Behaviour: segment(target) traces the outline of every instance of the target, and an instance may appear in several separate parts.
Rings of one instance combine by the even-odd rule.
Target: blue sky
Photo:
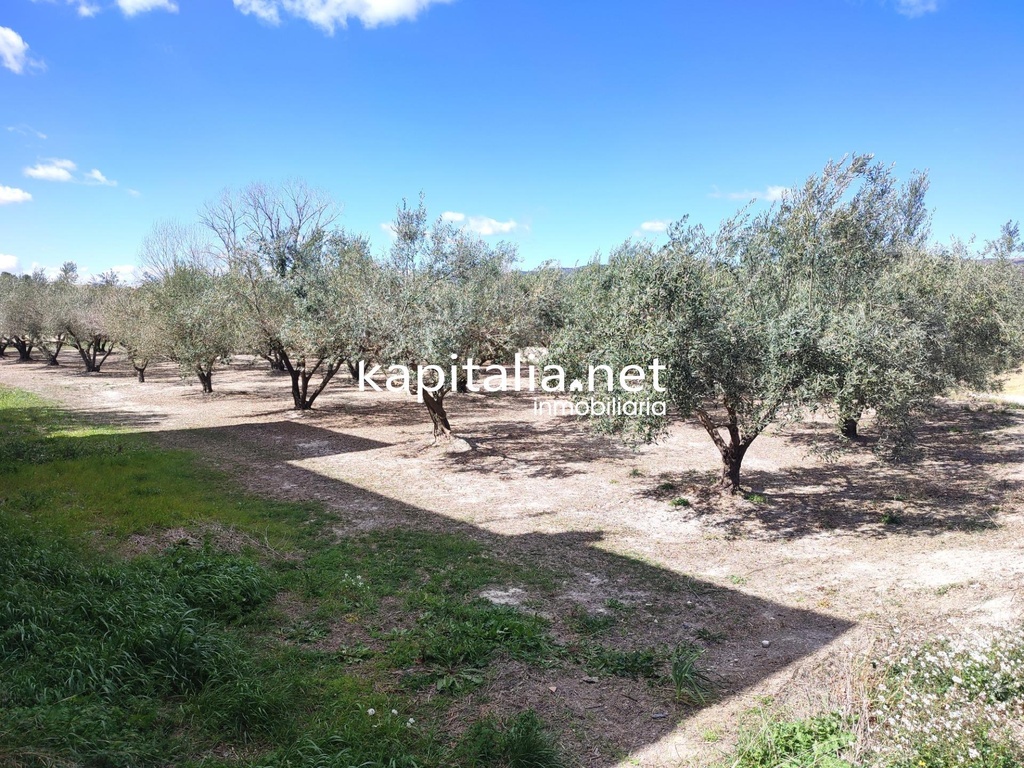
[[[0,5],[0,268],[53,267],[72,259],[92,273],[134,263],[142,239],[158,220],[194,221],[197,209],[227,186],[299,177],[326,189],[343,207],[342,226],[367,235],[382,250],[396,203],[424,192],[432,215],[451,212],[486,237],[516,242],[525,265],[552,259],[573,265],[636,235],[659,238],[659,224],[685,215],[712,226],[755,194],[764,201],[848,152],[872,152],[904,177],[914,169],[930,170],[934,238],[995,236],[1002,221],[1024,217],[1024,4],[1016,0],[761,0],[594,2],[559,0],[5,0]]]

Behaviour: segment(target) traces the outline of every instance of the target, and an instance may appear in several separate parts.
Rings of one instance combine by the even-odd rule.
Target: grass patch
[[[276,502],[241,494],[221,475],[205,468],[188,452],[156,449],[145,437],[73,421],[68,414],[27,393],[0,387],[0,464],[6,468],[0,504],[6,513],[27,514],[42,527],[76,535],[98,531],[117,540],[158,529],[195,526],[213,522],[242,529],[277,549],[294,550],[314,532],[310,525],[319,511],[315,505]]]
[[[734,755],[726,764],[730,768],[846,768],[854,768],[853,764],[843,759],[842,754],[853,743],[854,737],[843,717],[836,712],[802,719],[789,719],[784,714],[769,708],[763,707],[749,713]]]
[[[555,643],[548,619],[481,598],[487,588],[520,586],[537,595],[551,594],[562,581],[556,573],[494,554],[485,544],[465,536],[395,528],[339,539],[326,535],[327,515],[319,505],[276,502],[243,494],[225,475],[206,469],[191,452],[160,450],[145,436],[78,421],[33,395],[0,388],[0,458],[6,470],[0,493],[0,740],[0,764],[16,766],[232,766],[236,768],[477,765],[560,766],[555,742],[534,712],[472,724],[458,742],[439,727],[456,698],[485,681],[499,658],[541,666],[559,665],[676,686],[681,698],[699,700],[686,679],[700,679],[696,666],[677,674],[673,652],[659,647],[624,651],[606,647],[596,640],[614,627],[626,627],[633,608],[609,599],[606,613],[577,610],[562,621],[582,639],[569,647]],[[130,537],[181,528],[205,545],[183,544],[126,559]],[[229,553],[218,548],[216,530],[239,532]],[[665,590],[687,588],[666,580]]]
[[[485,586],[514,582],[541,589],[555,582],[550,575],[490,556],[482,544],[460,537],[393,529],[335,543],[321,536],[324,511],[315,505],[278,503],[241,494],[225,476],[203,469],[189,452],[157,450],[145,437],[81,423],[27,393],[0,389],[0,457],[6,469],[0,498],[0,764],[16,766],[71,765],[107,766],[226,765],[210,755],[233,754],[232,767],[450,766],[465,747],[431,727],[451,702],[448,696],[423,702],[395,686],[394,672],[409,664],[423,668],[422,679],[402,678],[452,693],[479,682],[497,653],[541,662],[554,651],[542,619],[472,597]],[[231,554],[213,546],[179,546],[125,560],[115,545],[130,536],[181,527],[201,532],[211,525],[245,532],[247,541],[270,543]],[[524,765],[557,765],[554,748],[535,715],[502,724],[486,723],[495,755],[526,756]],[[315,647],[339,620],[367,628],[380,643],[324,650]],[[293,616],[275,605],[278,594],[295,597],[305,615]]]

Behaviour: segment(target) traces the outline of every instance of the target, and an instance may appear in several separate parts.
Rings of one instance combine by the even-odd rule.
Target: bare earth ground
[[[329,388],[310,414],[291,412],[287,378],[238,363],[216,371],[213,396],[180,379],[172,366],[155,366],[142,386],[115,356],[99,375],[86,375],[70,355],[60,368],[0,361],[0,383],[37,392],[85,414],[155,435],[166,445],[191,449],[235,474],[251,490],[287,499],[317,499],[336,515],[338,536],[393,524],[461,532],[566,575],[555,599],[540,600],[514,585],[484,595],[557,617],[580,605],[600,612],[611,597],[629,605],[638,631],[609,640],[626,649],[717,636],[705,656],[720,695],[700,711],[686,708],[641,681],[585,682],[575,673],[507,663],[453,713],[452,728],[463,715],[534,708],[562,729],[583,765],[706,766],[726,753],[741,713],[763,695],[779,696],[799,708],[841,695],[850,682],[845,662],[894,630],[973,632],[1021,622],[1024,561],[1024,409],[980,400],[942,403],[921,436],[922,462],[893,468],[879,462],[863,444],[827,460],[820,448],[836,447],[827,424],[810,423],[760,437],[745,460],[744,483],[767,500],[722,499],[701,491],[717,468],[717,456],[707,435],[691,424],[679,424],[664,443],[633,452],[610,440],[593,436],[572,419],[535,414],[531,395],[451,396],[452,424],[477,450],[454,454],[427,447],[430,428],[425,410],[408,397],[359,391],[347,380]],[[689,499],[690,507],[669,505],[677,496]],[[709,744],[708,730],[718,731],[722,740]]]

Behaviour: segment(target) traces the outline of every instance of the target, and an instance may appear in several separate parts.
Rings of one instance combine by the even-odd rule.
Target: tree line
[[[299,182],[229,191],[202,209],[194,224],[160,223],[144,241],[139,255],[145,277],[136,285],[125,285],[109,273],[82,285],[71,262],[52,280],[41,273],[0,276],[0,356],[12,347],[23,361],[35,351],[54,366],[64,345],[77,350],[88,372],[98,372],[116,345],[144,381],[149,362],[169,359],[211,393],[217,364],[240,352],[258,355],[290,378],[292,407],[308,410],[342,370],[354,376],[358,361],[417,369],[430,365],[446,369],[456,359],[506,365],[522,347],[545,347],[548,361],[582,380],[590,365],[646,365],[656,357],[666,365],[663,390],[610,387],[569,397],[669,401],[666,415],[625,416],[611,408],[593,426],[639,443],[657,440],[675,418],[695,418],[721,452],[721,487],[739,489],[743,456],[768,425],[800,418],[812,410],[830,412],[843,436],[855,440],[862,415],[871,411],[883,445],[897,455],[912,445],[915,423],[934,398],[957,388],[988,389],[1024,359],[1024,272],[1014,260],[1024,253],[1016,224],[1007,224],[993,242],[930,243],[927,178],[919,173],[900,185],[890,168],[865,155],[831,163],[769,209],[756,214],[745,208],[711,231],[682,219],[669,228],[667,245],[628,240],[605,257],[570,272],[551,264],[529,271],[518,270],[516,249],[507,243],[493,245],[443,219],[430,220],[422,198],[396,210],[391,248],[375,256],[366,239],[337,226],[338,209],[326,195]],[[467,386],[459,379],[431,387],[423,402],[438,440],[451,436],[447,397]]]

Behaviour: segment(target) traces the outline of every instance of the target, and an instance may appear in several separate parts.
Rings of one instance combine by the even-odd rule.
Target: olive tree
[[[276,186],[255,181],[238,192],[225,188],[219,199],[206,205],[200,213],[200,222],[213,234],[218,245],[218,255],[221,260],[232,265],[236,272],[241,267],[245,271],[256,265],[261,275],[273,275],[283,280],[292,272],[295,256],[331,230],[338,216],[338,207],[326,193],[298,179],[293,179]],[[273,371],[285,372],[286,368],[279,346],[272,344],[269,335],[264,334],[254,351],[268,361]],[[251,293],[247,302],[251,305]]]
[[[69,288],[67,296],[71,301],[65,312],[60,328],[66,335],[67,343],[78,352],[84,364],[87,373],[99,373],[103,364],[113,351],[115,345],[106,322],[105,304],[110,293],[116,290],[119,282],[116,274],[111,271],[101,275],[88,284]]]
[[[121,285],[109,294],[104,308],[107,326],[113,339],[124,350],[126,358],[132,366],[140,383],[145,383],[145,373],[150,363],[164,356],[163,335],[161,331],[156,301],[157,285],[151,281],[138,286]]]
[[[212,378],[216,363],[229,357],[236,349],[238,338],[237,311],[232,303],[228,278],[217,269],[207,244],[196,229],[173,223],[165,223],[157,225],[144,242],[141,255],[145,278],[144,287],[149,293],[150,309],[158,338],[155,347],[161,356],[176,362],[183,377],[194,375],[198,377],[204,393],[213,392]]]
[[[408,389],[417,393],[430,416],[435,440],[450,440],[452,429],[446,408],[446,397],[453,391],[465,391],[471,386],[465,375],[464,363],[471,359],[480,364],[496,366],[509,361],[528,334],[532,317],[531,293],[523,289],[514,268],[517,257],[514,247],[504,242],[492,247],[480,238],[441,219],[430,225],[422,198],[415,208],[403,203],[398,209],[392,227],[395,238],[377,286],[377,306],[386,308],[372,331],[380,338],[379,353],[382,363],[403,367],[409,374]],[[448,373],[454,362],[459,366],[454,381]]]
[[[669,228],[669,244],[659,250],[648,244],[628,244],[613,254],[607,265],[595,264],[573,276],[568,324],[555,343],[555,357],[580,375],[588,364],[633,365],[659,358],[667,367],[663,392],[654,391],[653,382],[639,392],[625,392],[618,383],[595,396],[664,399],[679,416],[695,416],[722,454],[721,487],[737,491],[743,458],[754,440],[773,422],[799,418],[808,408],[834,407],[844,419],[859,415],[859,408],[875,408],[886,424],[903,425],[921,402],[947,387],[951,378],[943,368],[952,349],[969,349],[969,342],[949,340],[953,313],[947,301],[929,315],[920,304],[929,291],[945,290],[944,296],[965,296],[948,274],[935,274],[926,281],[918,269],[926,213],[921,202],[926,183],[922,176],[899,188],[889,170],[862,156],[834,163],[756,218],[741,212],[711,233],[682,221]],[[667,417],[646,415],[639,419],[618,415],[599,419],[599,426],[643,440],[655,439],[667,426]],[[991,306],[969,321],[992,320]],[[947,343],[938,355],[928,353],[936,343]]]
[[[0,277],[0,334],[17,350],[19,362],[27,362],[32,360],[32,352],[46,335],[46,318],[44,310],[47,279],[42,270],[37,270],[29,275],[14,276],[7,272]]]
[[[290,376],[293,407],[297,410],[309,410],[345,363],[354,357],[366,332],[366,310],[370,282],[375,268],[365,239],[351,236],[340,230],[329,232],[314,230],[307,238],[297,239],[288,231],[282,240],[272,243],[258,242],[253,250],[235,249],[230,258],[230,282],[249,348],[268,351]],[[281,250],[288,250],[287,256],[282,258]]]
[[[57,276],[52,280],[38,286],[40,309],[42,316],[43,331],[38,343],[38,347],[46,357],[48,365],[59,366],[59,353],[68,339],[68,329],[83,291],[78,284],[79,279],[77,266],[74,262],[68,261],[63,263]]]

